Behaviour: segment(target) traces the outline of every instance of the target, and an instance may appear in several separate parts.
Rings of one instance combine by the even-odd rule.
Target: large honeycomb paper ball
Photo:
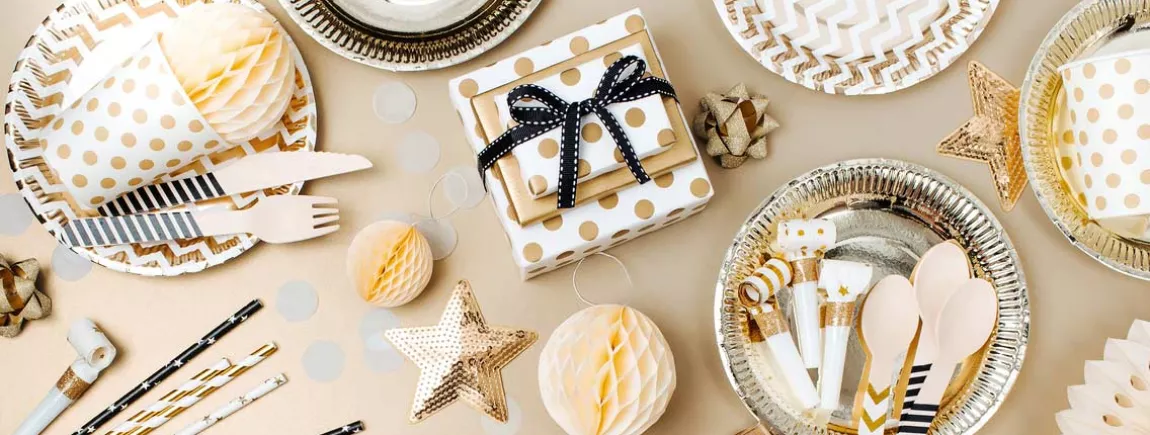
[[[395,307],[408,303],[419,295],[427,285],[431,277],[433,268],[433,258],[429,242],[416,228],[406,223],[394,221],[379,221],[366,227],[357,234],[348,249],[347,264],[349,278],[362,298],[372,304],[383,307]]]
[[[212,127],[227,141],[233,144],[245,143],[278,124],[293,94],[295,67],[287,38],[270,14],[241,5],[228,3],[211,3],[194,7],[174,20],[159,36],[160,45],[174,74],[192,102]]]
[[[549,414],[568,435],[638,435],[650,428],[663,414],[676,386],[676,374],[671,350],[657,326],[642,313],[629,307],[617,305],[598,305],[583,310],[571,316],[554,331],[542,352],[539,367],[539,385],[544,404]]]

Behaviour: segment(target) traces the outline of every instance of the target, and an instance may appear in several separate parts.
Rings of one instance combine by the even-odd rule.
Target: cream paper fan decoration
[[[544,404],[550,415],[568,435],[638,435],[650,428],[664,413],[676,385],[676,376],[672,352],[657,326],[642,313],[629,307],[617,305],[599,305],[587,308],[571,316],[553,332],[541,354],[539,368],[539,385]]]
[[[295,68],[287,39],[270,14],[237,4],[213,3],[197,7],[178,17],[158,38],[174,74],[191,100],[211,126],[227,141],[234,144],[245,143],[277,124],[284,113],[292,96]]]
[[[1056,416],[1057,424],[1064,435],[1129,435],[1150,433],[1150,323],[1138,320],[1131,326],[1127,339],[1107,339],[1102,361],[1087,361],[1085,365],[1085,384],[1068,387],[1068,397],[1071,409],[1059,412]]]
[[[347,261],[348,275],[360,296],[369,303],[384,307],[394,307],[408,303],[422,292],[430,280],[433,268],[433,257],[429,242],[414,226],[396,221],[380,221],[367,226],[357,234],[348,248]]]

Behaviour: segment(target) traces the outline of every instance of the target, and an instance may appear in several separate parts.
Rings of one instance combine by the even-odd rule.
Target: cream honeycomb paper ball
[[[419,295],[427,285],[431,277],[433,268],[433,258],[429,242],[416,228],[406,223],[394,221],[380,221],[367,226],[356,235],[348,249],[347,264],[349,276],[361,297],[374,305],[385,307],[395,307],[408,303]]]
[[[637,435],[643,433],[662,416],[676,386],[676,374],[671,350],[657,326],[642,313],[629,307],[617,305],[598,305],[583,310],[571,316],[554,331],[542,352],[539,367],[539,384],[544,404],[550,415],[568,435]]]
[[[213,3],[199,6],[176,18],[171,25],[160,34],[159,42],[174,74],[191,100],[210,124],[224,139],[233,144],[245,143],[277,124],[284,113],[292,96],[295,68],[287,38],[270,14],[237,4]]]

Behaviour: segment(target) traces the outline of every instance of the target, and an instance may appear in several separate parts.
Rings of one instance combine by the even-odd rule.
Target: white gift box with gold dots
[[[588,162],[594,169],[582,168],[576,208],[556,210],[554,187],[558,172],[558,128],[523,145],[485,174],[493,202],[510,243],[513,256],[525,280],[556,269],[677,222],[704,209],[714,192],[677,102],[656,96],[608,107],[623,126],[653,180],[642,185],[612,156],[615,144],[604,131],[594,132],[599,120],[593,114],[582,118],[581,155],[596,162]],[[635,55],[647,61],[650,74],[667,77],[640,10],[634,9],[450,81],[450,96],[459,113],[468,140],[477,154],[509,124],[506,96],[512,86],[533,82],[549,89],[567,85],[560,94],[568,102],[590,97],[607,65],[622,55]],[[546,179],[546,189],[529,191],[529,179],[536,174]],[[605,153],[584,153],[591,148],[605,148]],[[503,129],[492,129],[495,122]],[[574,59],[593,59],[572,63]]]

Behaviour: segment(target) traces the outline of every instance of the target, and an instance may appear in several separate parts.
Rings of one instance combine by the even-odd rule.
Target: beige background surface
[[[627,262],[637,287],[628,291],[607,261],[585,265],[588,298],[631,304],[655,319],[674,350],[680,380],[667,414],[649,433],[655,435],[729,434],[753,422],[728,384],[716,352],[713,328],[713,289],[720,260],[742,220],[768,194],[786,180],[817,166],[854,157],[892,157],[925,164],[960,181],[994,209],[1021,253],[1031,291],[1032,331],[1025,367],[1011,395],[983,434],[1056,433],[1053,414],[1066,406],[1065,387],[1082,381],[1082,360],[1100,357],[1106,336],[1123,336],[1133,318],[1150,318],[1150,285],[1108,270],[1071,246],[1047,219],[1031,193],[1026,193],[1013,213],[1000,212],[987,169],[983,165],[937,156],[933,145],[971,115],[964,65],[976,59],[1018,84],[1034,50],[1054,22],[1076,2],[1069,0],[1004,0],[984,34],[956,66],[913,88],[888,96],[852,98],[817,93],[789,83],[759,66],[730,39],[709,0],[567,0],[546,2],[510,40],[468,64],[440,71],[406,74],[379,71],[347,61],[321,47],[290,22],[285,23],[309,64],[320,104],[320,149],[364,154],[378,164],[373,171],[309,183],[306,193],[335,196],[341,200],[344,230],[324,239],[286,246],[261,245],[235,261],[192,276],[162,279],[119,274],[98,267],[78,282],[63,281],[48,270],[41,282],[57,303],[53,317],[32,323],[18,339],[0,341],[0,434],[13,430],[75,355],[63,338],[69,321],[85,315],[100,323],[120,348],[120,358],[79,403],[65,413],[46,433],[57,434],[73,430],[248,300],[261,297],[270,306],[173,378],[184,379],[221,356],[242,356],[265,340],[276,340],[282,350],[258,368],[167,427],[172,431],[277,371],[287,372],[291,383],[208,433],[313,434],[361,418],[375,434],[482,433],[480,413],[459,404],[414,427],[406,419],[418,372],[411,363],[388,375],[367,370],[357,329],[361,316],[371,308],[356,297],[343,273],[345,249],[355,232],[388,211],[423,212],[426,190],[444,170],[473,162],[447,98],[447,79],[633,7],[641,6],[690,118],[703,94],[742,81],[773,99],[770,111],[784,126],[771,135],[770,159],[729,171],[710,165],[716,196],[708,210],[697,217],[611,251]],[[436,323],[454,281],[470,278],[489,322],[531,328],[541,333],[541,341],[503,372],[508,395],[523,411],[520,434],[561,434],[542,406],[537,391],[536,366],[543,341],[559,323],[580,307],[570,289],[570,268],[521,284],[490,205],[459,213],[452,219],[460,234],[455,255],[436,264],[436,276],[422,297],[395,311],[406,327]],[[30,33],[57,3],[50,0],[4,0],[0,24],[0,80],[7,82],[9,69]],[[384,126],[372,113],[370,96],[378,83],[401,79],[415,88],[420,106],[410,123]],[[397,165],[393,145],[403,133],[424,128],[443,142],[443,159],[432,173],[410,175]],[[348,359],[342,377],[331,383],[312,382],[304,373],[299,359],[309,343],[320,339],[340,342]],[[307,322],[287,323],[273,308],[277,288],[289,280],[307,280],[319,290],[320,311]],[[0,236],[0,253],[17,258],[35,257],[49,265],[55,242],[43,229],[33,225],[17,237]],[[0,194],[16,191],[6,164],[0,170]],[[279,19],[288,19],[279,5],[264,1]]]

